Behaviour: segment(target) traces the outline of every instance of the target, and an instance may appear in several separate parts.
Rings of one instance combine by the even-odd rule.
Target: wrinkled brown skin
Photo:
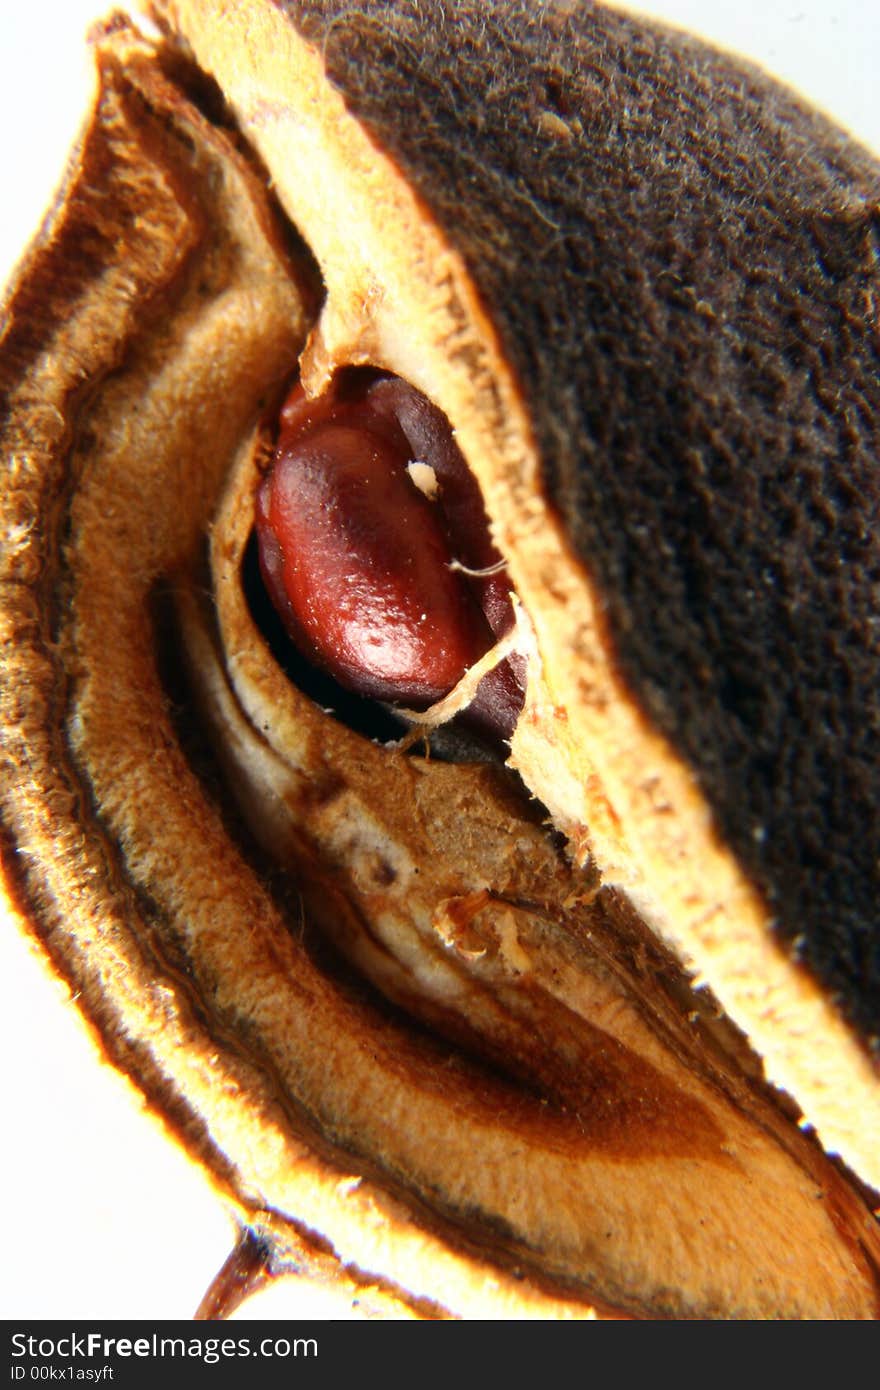
[[[287,258],[253,172],[140,53],[122,65],[107,47],[103,120],[52,234],[22,276],[4,352],[14,473],[3,503],[9,546],[4,592],[4,828],[31,855],[6,862],[12,894],[80,998],[113,1060],[129,1073],[260,1232],[258,1259],[231,1260],[231,1284],[295,1262],[319,1273],[334,1268],[332,1244],[390,1313],[478,1310],[489,1270],[497,1292],[495,1316],[617,1310],[636,1315],[876,1315],[877,1233],[857,1187],[845,1182],[769,1097],[743,1044],[695,995],[682,1007],[684,981],[623,900],[568,864],[494,773],[406,762],[342,731],[283,682],[248,619],[239,584],[248,525],[216,510],[227,476],[250,497],[267,442],[253,429],[278,391],[315,311]],[[789,1284],[741,1291],[734,1259],[728,1287],[667,1288],[650,1263],[680,1218],[687,1240],[697,1237],[689,1207],[705,1184],[705,1216],[747,1244],[757,1217],[781,1259],[804,1241]],[[412,956],[395,957],[385,918],[422,902],[434,908],[425,957],[435,972],[453,956],[463,1013],[410,977]],[[601,1187],[604,1158],[631,1175],[617,1194],[623,1257],[616,1265],[567,1212],[572,1193],[579,1216]],[[153,605],[156,580],[179,589],[178,615],[202,716],[169,716],[179,688]],[[207,331],[217,359],[186,353],[186,334],[221,287],[245,291],[239,310]],[[338,966],[313,933],[319,923],[373,985],[433,1030],[429,1039]],[[420,862],[431,887],[395,888],[424,829],[411,823],[418,804],[431,831]],[[295,890],[268,893],[265,854],[282,845],[296,866]],[[202,538],[213,517],[216,614],[203,600]],[[362,1237],[378,1217],[395,1249],[386,1268]],[[161,434],[143,388],[169,362],[175,372],[156,392]],[[384,855],[351,835],[374,821],[383,821]],[[207,407],[215,426],[203,448],[188,422]],[[577,1012],[583,982],[600,997],[592,1019]],[[518,1176],[506,1166],[515,1149],[541,1160]],[[218,760],[237,792],[247,831],[218,777]],[[686,1192],[675,1214],[649,1193]],[[162,520],[145,539],[139,506]],[[269,790],[288,810],[277,820],[263,799]],[[168,873],[170,843],[184,845],[176,871]],[[692,1262],[714,1274],[712,1245]],[[549,1200],[533,1227],[530,1201]],[[247,318],[255,293],[266,317]],[[178,507],[163,509],[170,478]],[[231,1305],[221,1288],[207,1309]],[[256,718],[269,707],[278,728]]]

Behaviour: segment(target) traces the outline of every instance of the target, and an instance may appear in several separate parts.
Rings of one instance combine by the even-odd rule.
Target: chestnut
[[[1,817],[7,890],[104,1042],[239,1212],[246,1233],[234,1262],[377,1279],[391,1314],[876,1317],[877,1007],[876,533],[868,525],[876,497],[876,161],[762,77],[690,40],[596,7],[361,5],[171,0],[157,5],[158,41],[114,21],[99,41],[100,97],[62,202],[15,285],[1,360],[5,394]],[[267,583],[309,659],[383,701],[441,704],[488,659],[510,683],[495,762],[446,762],[358,734],[290,681],[249,606],[244,577],[256,523]],[[449,640],[379,665],[349,638],[340,573],[407,617],[430,611]],[[431,541],[382,572],[408,515]],[[350,504],[377,479],[391,503]],[[446,496],[441,513],[411,476]],[[273,425],[293,368],[299,384]]]
[[[257,494],[256,521],[261,571],[273,602],[295,644],[348,689],[377,699],[424,708],[446,697],[501,636],[513,629],[514,615],[503,577],[505,566],[491,542],[481,497],[444,417],[422,395],[400,380],[385,378],[343,395],[337,386],[311,404],[298,385],[281,410],[281,428],[271,468]],[[501,738],[510,738],[524,696],[509,661],[502,660],[479,684],[468,701],[465,717]]]

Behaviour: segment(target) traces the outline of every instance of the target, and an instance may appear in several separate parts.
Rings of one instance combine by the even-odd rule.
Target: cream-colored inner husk
[[[218,24],[216,6],[195,2],[166,5],[202,67],[217,77],[248,139],[265,159],[281,202],[319,260],[328,291],[326,311],[303,361],[307,388],[318,392],[338,364],[369,362],[401,374],[444,409],[483,490],[512,579],[535,632],[540,662],[533,662],[526,710],[513,740],[511,760],[549,809],[580,857],[594,855],[607,882],[618,883],[699,980],[703,977],[763,1057],[769,1079],[795,1096],[828,1149],[839,1153],[868,1181],[880,1189],[880,1088],[868,1055],[812,980],[774,944],[767,908],[715,832],[711,813],[688,768],[646,721],[622,684],[599,623],[600,601],[542,500],[530,424],[464,268],[387,159],[377,150],[326,83],[320,54],[309,48],[275,9],[249,0],[230,6]],[[341,222],[336,213],[335,192],[344,188],[349,215]],[[304,168],[322,168],[322,179],[314,185],[301,177]]]

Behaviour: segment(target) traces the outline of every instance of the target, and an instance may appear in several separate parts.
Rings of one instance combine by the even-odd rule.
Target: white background
[[[45,977],[27,946],[0,922],[0,1049],[4,1070],[0,1083],[0,1181],[4,1210],[0,1267],[0,1318],[189,1317],[231,1246],[232,1224],[202,1179],[139,1106],[127,1086],[98,1059],[61,987]],[[87,23],[110,7],[83,0],[44,1],[0,0],[0,283],[38,224],[76,130],[91,79],[82,36]],[[631,8],[659,15],[750,55],[803,91],[880,152],[880,3],[876,0],[734,0],[647,1]],[[322,1291],[289,1284],[248,1304],[249,1316],[352,1317],[348,1303]]]

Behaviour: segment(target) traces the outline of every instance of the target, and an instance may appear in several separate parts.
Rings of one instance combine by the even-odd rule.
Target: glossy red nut
[[[444,696],[512,624],[512,610],[504,574],[474,577],[469,572],[493,567],[500,560],[490,538],[481,497],[442,413],[410,386],[396,378],[359,378],[311,402],[297,386],[285,402],[273,465],[258,491],[256,525],[264,583],[291,639],[306,656],[351,691],[386,701],[426,707]],[[470,721],[501,737],[509,737],[522,704],[522,690],[509,662],[481,682]]]

